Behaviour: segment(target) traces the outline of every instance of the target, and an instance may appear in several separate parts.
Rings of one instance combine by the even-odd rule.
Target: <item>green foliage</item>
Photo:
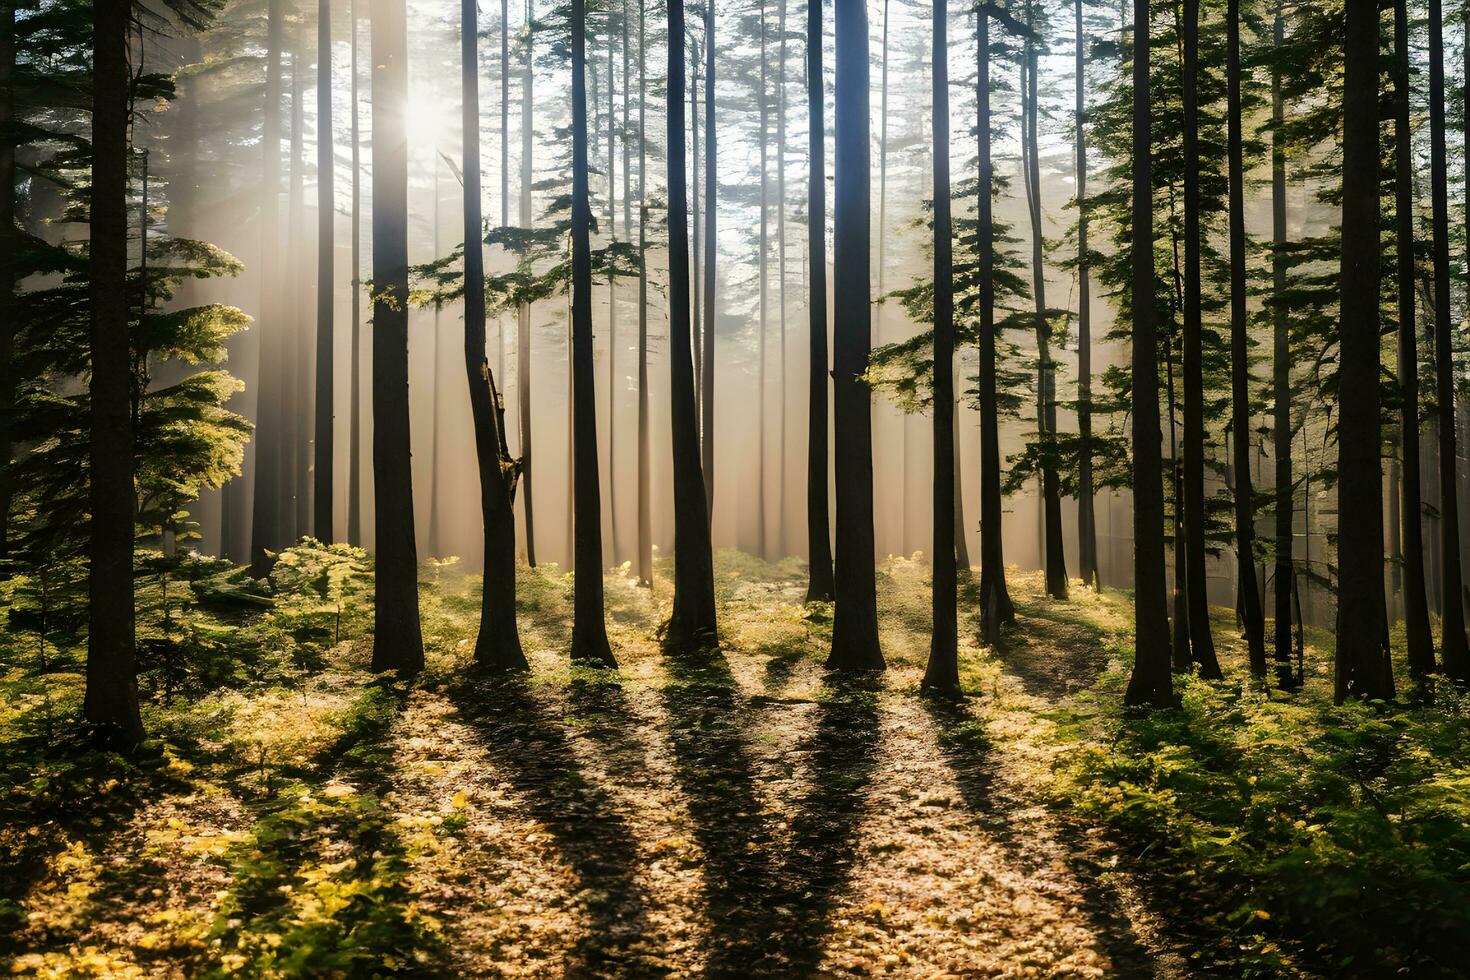
[[[1462,694],[1442,695],[1439,703],[1416,706],[1389,704],[1331,706],[1303,696],[1278,701],[1195,682],[1187,685],[1181,708],[1122,723],[1112,741],[1089,744],[1064,763],[1079,813],[1109,825],[1168,894],[1204,911],[1198,923],[1226,938],[1207,967],[1230,966],[1248,976],[1284,975],[1303,970],[1331,975],[1401,974],[1419,976],[1454,976],[1470,919],[1470,770],[1464,763],[1467,738]]]

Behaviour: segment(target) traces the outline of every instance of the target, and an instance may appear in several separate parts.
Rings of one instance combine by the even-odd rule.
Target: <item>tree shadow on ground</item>
[[[969,812],[982,827],[1024,867],[1048,863],[1048,856],[1034,849],[1035,833],[1015,826],[1013,818],[1020,806],[1001,789],[995,776],[996,763],[988,727],[968,710],[964,701],[928,697],[923,701],[936,733],[940,751]],[[1093,928],[1100,948],[1110,959],[1114,976],[1155,977],[1156,963],[1127,915],[1117,889],[1105,879],[1103,869],[1086,858],[1094,849],[1078,828],[1062,820],[1052,827],[1081,893],[1084,912]]]
[[[564,722],[526,677],[479,677],[450,691],[464,721],[483,734],[482,746],[526,803],[528,815],[546,827],[580,885],[579,896],[591,924],[569,952],[565,973],[569,976],[661,976],[668,972],[648,923],[645,899],[637,879],[639,855],[632,831],[617,812],[613,797],[584,774],[574,748],[563,727]],[[593,682],[605,706],[622,696],[616,685]]]
[[[876,695],[842,683],[830,698],[817,703],[812,733],[795,753],[806,762],[808,788],[793,803],[789,839],[783,852],[776,815],[767,814],[758,788],[759,766],[748,744],[755,707],[739,691],[725,660],[718,654],[700,661],[673,655],[666,659],[671,680],[663,692],[678,777],[694,823],[693,832],[704,853],[704,895],[708,925],[706,977],[805,976],[820,962],[832,907],[851,870],[877,728]],[[789,705],[775,705],[772,710],[791,710]]]
[[[1106,669],[1111,656],[1107,641],[1108,634],[1096,625],[1056,607],[1055,603],[1030,602],[1018,599],[1016,603],[1017,621],[1003,630],[996,651],[1007,672],[1019,679],[1026,693],[1047,698],[1060,698],[1091,686]]]

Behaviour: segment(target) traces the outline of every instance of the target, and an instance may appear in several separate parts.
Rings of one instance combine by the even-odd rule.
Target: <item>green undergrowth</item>
[[[1308,648],[1317,669],[1301,691],[1264,690],[1248,682],[1231,623],[1217,623],[1217,635],[1230,644],[1222,683],[1183,677],[1180,707],[1129,718],[1118,705],[1122,670],[1047,715],[1060,745],[1050,787],[1081,819],[1105,827],[1131,857],[1130,865],[1167,918],[1180,923],[1194,968],[1241,976],[1460,976],[1470,922],[1470,700],[1444,683],[1433,696],[1402,697],[1391,703],[1333,705],[1325,675],[1331,649]]]

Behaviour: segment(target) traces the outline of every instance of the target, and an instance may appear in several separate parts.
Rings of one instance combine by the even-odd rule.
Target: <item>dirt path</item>
[[[839,683],[821,672],[819,634],[779,583],[756,596],[746,582],[739,605],[768,612],[757,643],[732,621],[737,640],[719,661],[698,666],[667,661],[649,646],[620,646],[620,674],[570,676],[546,653],[531,682],[451,682],[413,695],[399,727],[392,805],[405,814],[432,812],[455,828],[418,853],[409,886],[444,931],[452,972],[460,975],[755,976],[852,975],[943,976],[1168,976],[1174,959],[1150,952],[1151,923],[1129,918],[1137,904],[1108,868],[1111,859],[1097,841],[1074,832],[1027,793],[1023,762],[993,730],[998,718],[981,696],[958,706],[936,706],[916,690],[922,658],[913,631],[895,627],[885,635],[892,668],[876,685]],[[1053,628],[1072,639],[1082,627],[1032,618],[1017,631],[1018,649],[1042,645]],[[999,675],[997,683],[1031,685],[1015,675]]]

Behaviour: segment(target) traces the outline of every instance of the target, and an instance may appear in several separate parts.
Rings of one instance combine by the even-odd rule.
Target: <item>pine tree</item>
[[[834,592],[829,523],[828,481],[828,395],[826,243],[825,143],[822,3],[808,0],[806,55],[808,109],[808,194],[807,198],[809,271],[808,280],[809,387],[807,477],[807,526],[809,577],[806,601],[831,601]]]
[[[1124,699],[1129,706],[1167,707],[1173,703],[1168,617],[1165,599],[1162,472],[1154,311],[1153,211],[1150,148],[1152,117],[1150,93],[1150,0],[1135,0],[1132,54],[1132,297],[1132,462],[1134,529],[1135,659]]]
[[[408,379],[408,236],[407,213],[408,145],[405,121],[407,82],[406,12],[403,0],[372,0],[372,153],[373,279],[374,283],[372,400],[375,507],[375,616],[372,666],[375,671],[394,670],[402,674],[414,673],[423,667],[423,648],[417,597],[417,562],[410,460]]]
[[[573,404],[574,556],[575,593],[571,660],[601,666],[616,667],[606,634],[603,603],[603,558],[598,463],[591,299],[592,267],[589,235],[591,218],[589,203],[586,32],[586,0],[571,0],[573,145],[571,237],[572,241],[571,325],[572,341]]]
[[[833,377],[837,506],[836,511],[835,604],[832,649],[827,666],[842,669],[883,669],[884,661],[879,642],[875,584],[870,390],[863,378],[870,347],[869,230],[870,133],[868,99],[868,25],[866,9],[859,3],[839,3],[834,10],[836,45],[834,268],[834,346]]]
[[[101,0],[94,7],[89,263],[90,285],[90,532],[88,588],[88,641],[84,714],[103,736],[130,747],[143,739],[136,684],[135,619],[133,557],[135,502],[129,305],[127,285],[127,197],[129,148],[130,84],[128,48],[132,14],[131,0]]]
[[[691,351],[689,253],[685,159],[684,88],[684,14],[681,3],[668,4],[668,83],[666,117],[668,146],[670,329],[671,414],[673,437],[675,545],[674,606],[665,637],[666,648],[678,652],[712,648],[718,643],[709,519],[705,506],[704,482],[700,473],[696,405]]]
[[[1335,697],[1386,698],[1393,696],[1392,674],[1388,667],[1383,582],[1381,436],[1379,409],[1379,182],[1378,91],[1379,21],[1377,4],[1371,0],[1348,0],[1344,60],[1341,281],[1338,423],[1338,607],[1336,629]]]
[[[334,492],[334,321],[335,193],[334,189],[335,151],[332,127],[332,65],[331,0],[318,0],[317,155],[318,202],[317,325],[315,360],[315,414],[313,510],[312,534],[320,541],[328,543],[334,540],[333,514]]]

